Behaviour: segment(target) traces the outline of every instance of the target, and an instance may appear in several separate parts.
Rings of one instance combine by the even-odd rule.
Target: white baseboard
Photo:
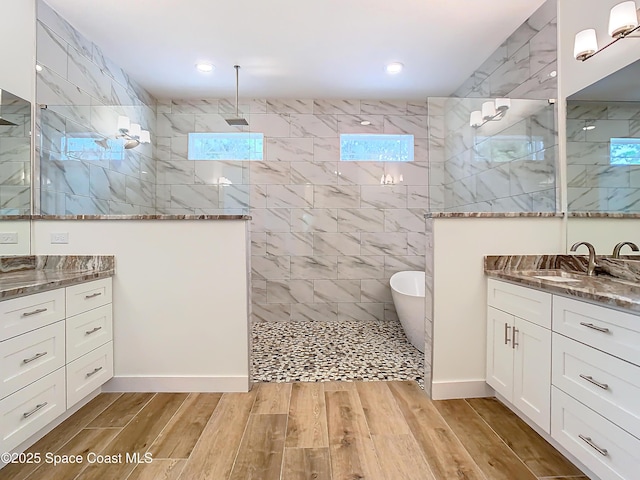
[[[101,387],[103,392],[217,392],[221,393],[226,392],[248,392],[250,385],[248,376],[226,377],[171,377],[115,376]]]
[[[484,380],[437,382],[432,382],[432,394],[431,398],[434,400],[442,400],[466,398],[491,397],[494,396],[494,391]]]

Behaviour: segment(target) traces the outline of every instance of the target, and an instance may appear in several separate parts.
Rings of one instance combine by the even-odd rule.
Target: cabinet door
[[[513,382],[513,364],[514,352],[511,341],[512,335],[514,317],[506,313],[488,306],[487,325],[488,329],[487,336],[487,383],[491,386],[508,401],[512,402]]]
[[[513,342],[515,342],[513,401],[514,406],[532,420],[546,432],[550,434],[550,399],[551,377],[551,331],[527,321],[516,317],[514,325]]]

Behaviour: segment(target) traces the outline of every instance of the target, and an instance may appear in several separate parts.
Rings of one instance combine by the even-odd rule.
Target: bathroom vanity
[[[112,287],[111,277],[114,273],[113,257],[25,257],[0,257],[0,452],[9,452],[27,442],[32,443],[70,410],[74,411],[79,404],[113,376]]]
[[[558,269],[514,270],[487,270],[488,278],[487,337],[487,382],[504,402],[522,417],[536,425],[601,479],[635,478],[640,468],[640,460],[636,454],[640,449],[640,365],[640,287],[632,282],[608,277],[591,277]]]

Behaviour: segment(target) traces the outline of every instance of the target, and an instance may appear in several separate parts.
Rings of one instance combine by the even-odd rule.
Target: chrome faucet
[[[570,251],[575,252],[579,246],[584,245],[588,248],[589,252],[588,264],[587,269],[586,275],[593,276],[595,271],[596,263],[595,259],[596,255],[595,249],[591,243],[585,242],[577,242],[571,246]]]
[[[613,248],[612,258],[617,259],[618,259],[620,255],[620,251],[623,246],[628,245],[631,249],[632,251],[636,252],[640,251],[638,247],[635,243],[628,241],[624,241],[626,242],[621,242],[615,245],[614,250]]]

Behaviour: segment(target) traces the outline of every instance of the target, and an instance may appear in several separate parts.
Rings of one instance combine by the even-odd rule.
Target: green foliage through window
[[[263,160],[263,133],[243,133],[189,133],[188,144],[188,160]]]
[[[610,165],[640,165],[640,138],[610,138]]]
[[[365,134],[341,134],[340,139],[340,161],[369,161],[392,162],[410,162],[414,160],[414,135]]]

